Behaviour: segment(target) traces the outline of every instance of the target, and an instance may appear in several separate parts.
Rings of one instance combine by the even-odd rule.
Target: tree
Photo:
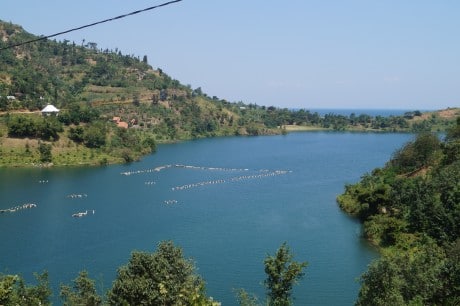
[[[446,297],[442,294],[445,287],[443,276],[446,270],[446,261],[444,252],[430,239],[427,239],[421,243],[413,245],[409,252],[400,252],[398,249],[393,252],[388,252],[381,258],[371,264],[367,272],[365,272],[361,278],[361,287],[356,305],[374,305],[378,306],[395,305],[448,305],[443,302],[452,297]]]
[[[87,147],[92,148],[98,148],[104,146],[106,142],[106,128],[103,123],[96,123],[90,125],[85,129],[84,136],[84,143]]]
[[[7,110],[8,106],[8,101],[6,97],[7,96],[0,96],[0,110],[3,111]]]
[[[68,133],[68,137],[72,140],[77,143],[80,143],[84,141],[84,131],[83,127],[79,126],[78,126],[74,128],[72,127],[70,127]]]
[[[23,278],[17,275],[0,275],[0,305],[10,306],[21,305],[25,306],[46,305],[51,305],[49,299],[51,295],[51,290],[49,286],[48,273],[46,272],[40,274],[35,274],[35,277],[38,283],[36,286],[25,285]]]
[[[292,301],[291,292],[293,287],[304,275],[303,269],[307,267],[308,263],[306,262],[299,262],[293,261],[293,255],[286,243],[283,243],[274,256],[267,255],[264,261],[265,271],[267,277],[264,283],[267,290],[267,302],[262,305],[275,306],[287,306],[292,305]],[[243,289],[236,290],[236,295],[238,302],[241,306],[259,306],[261,305],[255,295],[248,293]]]
[[[399,173],[411,172],[430,165],[436,153],[441,147],[441,143],[439,139],[436,135],[429,133],[420,133],[414,141],[408,143],[401,149],[395,153],[390,163]]]
[[[390,259],[384,257],[384,258],[372,263],[366,273],[361,277],[362,284],[356,304],[358,306],[363,305],[373,305],[377,306],[392,305],[404,305],[404,299],[400,291],[400,289],[404,282],[401,278],[399,265]]]
[[[37,136],[44,140],[57,140],[59,137],[58,133],[63,131],[63,128],[61,123],[54,117],[50,117],[48,118],[44,118],[36,123],[37,127]]]
[[[160,92],[160,101],[165,101],[167,98],[167,91],[165,89],[161,89]]]
[[[448,130],[446,135],[446,139],[448,142],[451,141],[459,140],[460,138],[460,117],[457,117],[456,124],[457,125],[453,127]]]
[[[237,290],[236,291],[236,295],[239,305],[246,306],[260,306],[260,304],[256,296],[252,294],[247,293],[244,289],[239,289]]]
[[[111,289],[108,294],[108,303],[111,305],[215,305],[212,301],[205,296],[205,285],[200,276],[196,274],[194,265],[192,261],[184,258],[181,248],[177,247],[170,241],[159,243],[157,251],[153,253],[141,252],[133,252],[128,264],[119,268],[117,276]]]
[[[52,146],[49,144],[47,144],[40,142],[38,150],[39,150],[40,156],[40,161],[43,162],[51,162],[52,160],[52,152],[51,154]]]
[[[458,117],[456,121],[456,126],[453,127],[447,130],[446,137],[446,141],[444,149],[445,154],[444,161],[445,164],[448,164],[460,159],[460,117]]]
[[[136,107],[140,106],[140,99],[139,94],[135,94],[133,98],[133,105],[138,106]]]
[[[152,153],[155,152],[156,152],[156,143],[154,138],[150,136],[148,136],[142,141],[143,147],[148,148]]]
[[[291,291],[293,287],[304,275],[303,269],[309,264],[306,262],[299,262],[293,261],[293,256],[289,248],[286,243],[283,243],[274,256],[268,255],[264,262],[267,278],[264,282],[267,290],[268,302],[269,306],[286,306],[292,304]]]
[[[152,95],[152,99],[151,97],[152,103],[152,105],[157,105],[159,101],[159,96],[155,93],[153,94]]]
[[[81,271],[76,279],[73,280],[73,286],[71,287],[67,285],[61,285],[60,292],[60,296],[63,301],[63,306],[76,306],[74,305],[95,306],[102,305],[102,301],[101,297],[97,294],[93,280],[88,277],[88,271]]]

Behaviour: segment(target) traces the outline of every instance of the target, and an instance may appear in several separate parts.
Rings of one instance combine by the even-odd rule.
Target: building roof
[[[117,126],[121,128],[126,128],[127,130],[128,126],[128,123],[126,122],[121,121],[117,123]]]
[[[41,110],[42,113],[46,113],[59,112],[59,109],[58,109],[54,106],[50,104],[49,103],[46,107]]]

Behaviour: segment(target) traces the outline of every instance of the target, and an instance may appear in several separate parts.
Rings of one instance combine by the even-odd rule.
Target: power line
[[[83,29],[89,27],[123,18],[137,14],[147,11],[155,9],[183,1],[184,0],[174,0],[150,7],[140,10],[135,11],[125,14],[111,18],[96,22],[71,29],[46,36],[42,36],[38,38],[8,46],[1,48],[0,47],[0,51],[17,47],[23,45],[39,41],[44,40],[57,36],[71,32]]]

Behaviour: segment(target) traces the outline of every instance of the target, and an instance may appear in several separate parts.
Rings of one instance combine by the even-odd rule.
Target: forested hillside
[[[418,111],[407,112],[404,116],[375,117],[364,114],[353,114],[346,116],[332,113],[323,115],[303,109],[297,110],[226,101],[215,96],[210,97],[199,87],[194,89],[169,76],[159,68],[154,69],[149,65],[147,56],[124,54],[119,50],[98,49],[96,42],[79,42],[43,40],[11,48],[7,46],[38,38],[16,25],[0,21],[0,98],[0,166],[104,164],[110,163],[129,162],[155,150],[157,143],[204,137],[231,135],[261,135],[285,133],[290,130],[306,129],[374,131],[412,131],[443,130],[448,127],[459,110],[453,109],[425,114]],[[60,109],[59,116],[40,116],[40,110],[49,103]]]
[[[441,140],[436,135],[429,133],[422,133],[395,153],[391,160],[382,168],[365,175],[359,183],[346,186],[345,193],[338,197],[339,206],[349,213],[359,218],[364,224],[364,236],[382,249],[383,257],[372,264],[363,276],[358,305],[460,305],[460,116],[456,126],[447,132],[445,139]]]
[[[193,89],[170,77],[160,69],[153,69],[148,63],[146,55],[141,59],[133,55],[125,55],[119,50],[100,50],[95,42],[42,41],[0,51],[0,111],[3,115],[0,119],[0,138],[2,142],[2,164],[10,165],[55,163],[59,165],[106,163],[130,161],[154,150],[154,144],[160,142],[223,135],[280,133],[266,128],[263,122],[252,121],[242,113],[246,110],[240,105],[209,97],[199,89]],[[18,26],[0,21],[0,47],[36,38]],[[37,112],[48,104],[52,104],[61,110],[58,118],[41,118]],[[118,117],[114,123],[113,117]]]

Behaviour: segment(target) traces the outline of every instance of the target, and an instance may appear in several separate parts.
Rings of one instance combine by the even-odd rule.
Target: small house
[[[113,117],[112,122],[114,122],[118,127],[127,129],[128,127],[128,123],[123,121],[122,121],[120,117]]]
[[[50,104],[49,103],[46,107],[41,110],[42,115],[47,116],[48,116],[52,115],[57,116],[60,110],[58,109],[54,106]]]
[[[127,129],[128,127],[128,123],[126,122],[121,121],[117,123],[117,125],[119,128],[123,128]]]

